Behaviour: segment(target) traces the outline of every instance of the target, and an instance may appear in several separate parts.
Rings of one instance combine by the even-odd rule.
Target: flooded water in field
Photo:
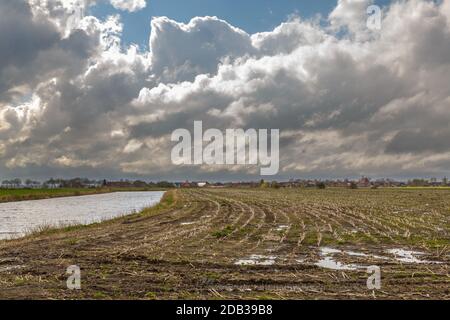
[[[394,249],[392,249],[385,251],[395,256],[395,259],[400,262],[406,263],[427,264],[440,264],[440,262],[434,261],[423,260],[418,257],[425,255],[423,252],[414,251],[398,248]]]
[[[235,262],[235,265],[263,265],[267,266],[275,264],[276,257],[275,256],[255,255],[251,255],[250,257],[243,259],[241,259]]]
[[[106,220],[140,211],[145,208],[157,204],[161,199],[165,192],[118,192],[116,193],[58,198],[18,202],[0,203],[0,239],[5,239],[19,237],[31,231],[43,226],[62,226],[80,224],[88,224],[101,221]]]
[[[340,250],[335,249],[326,247],[322,247],[321,250],[320,254],[321,258],[317,263],[315,263],[316,266],[328,269],[339,270],[356,270],[362,267],[354,264],[345,264],[338,261],[334,259],[333,255],[342,253],[342,251]]]

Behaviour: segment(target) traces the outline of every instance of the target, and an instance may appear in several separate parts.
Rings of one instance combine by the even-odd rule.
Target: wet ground
[[[450,191],[444,190],[342,190],[203,189],[172,191],[157,208],[99,225],[32,236],[25,239],[0,243],[0,298],[49,298],[70,299],[74,298],[121,299],[205,299],[209,298],[250,299],[373,299],[450,299],[449,246]],[[82,291],[67,291],[65,270],[70,265],[80,265],[82,278]],[[372,265],[381,269],[381,289],[369,290],[366,281],[370,275],[367,270]]]

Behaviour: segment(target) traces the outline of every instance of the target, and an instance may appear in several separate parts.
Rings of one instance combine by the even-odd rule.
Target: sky
[[[122,37],[123,41],[128,44],[134,43],[143,48],[148,48],[148,39],[151,31],[149,17],[167,16],[176,21],[187,23],[193,18],[199,16],[216,16],[245,31],[250,34],[272,30],[294,14],[306,19],[321,15],[326,17],[336,6],[336,1],[330,0],[276,0],[190,0],[186,1],[176,0],[147,0],[148,6],[136,12],[122,12],[121,14],[124,25]],[[105,1],[89,8],[89,13],[101,19],[118,12],[113,5]],[[391,0],[377,0],[372,3],[382,6],[388,5]]]
[[[349,178],[363,176],[401,178],[450,176],[450,7],[450,1],[406,0],[393,1],[351,0],[324,1],[262,0],[231,1],[222,0],[0,0],[0,180],[12,177],[42,179],[53,177],[134,178],[150,180],[221,180],[228,181],[261,179],[258,166],[174,165],[171,159],[171,133],[178,128],[192,129],[194,121],[203,121],[205,127],[223,130],[230,128],[280,129],[280,172],[274,179],[307,178]],[[367,8],[375,4],[380,7],[379,28],[369,28]]]
[[[151,29],[150,28],[149,17],[166,16],[179,22],[187,23],[193,18],[199,16],[216,16],[249,33],[253,33],[273,30],[277,26],[288,18],[291,14],[297,14],[303,17],[311,17],[318,14],[328,14],[335,7],[335,1],[325,0],[312,1],[290,0],[271,1],[269,0],[248,0],[244,1],[232,0],[192,0],[188,1],[172,0],[151,0],[146,7],[138,12],[131,13],[127,12],[122,13],[124,25],[123,36],[124,41],[128,43],[135,43],[141,46],[148,46],[148,40]],[[111,4],[106,3],[102,3],[91,8],[91,14],[101,18],[118,12]]]

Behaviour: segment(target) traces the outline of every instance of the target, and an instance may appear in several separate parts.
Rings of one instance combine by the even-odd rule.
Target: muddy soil
[[[51,230],[17,240],[0,242],[0,299],[296,299],[450,299],[449,246],[450,191],[428,190],[403,191],[394,189],[378,190],[324,190],[188,189],[170,191],[158,206],[138,214],[91,226]],[[66,269],[74,264],[81,268],[81,290],[68,290]],[[381,271],[381,289],[367,288],[368,266],[378,266]]]

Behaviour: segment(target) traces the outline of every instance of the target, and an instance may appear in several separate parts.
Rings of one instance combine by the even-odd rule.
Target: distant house
[[[357,186],[359,187],[366,188],[371,186],[370,179],[366,177],[363,177],[358,181]]]
[[[198,187],[202,188],[207,186],[208,184],[208,182],[198,182],[197,185]]]
[[[192,185],[189,181],[184,181],[186,182],[181,183],[181,188],[189,188],[193,187],[193,183]]]

